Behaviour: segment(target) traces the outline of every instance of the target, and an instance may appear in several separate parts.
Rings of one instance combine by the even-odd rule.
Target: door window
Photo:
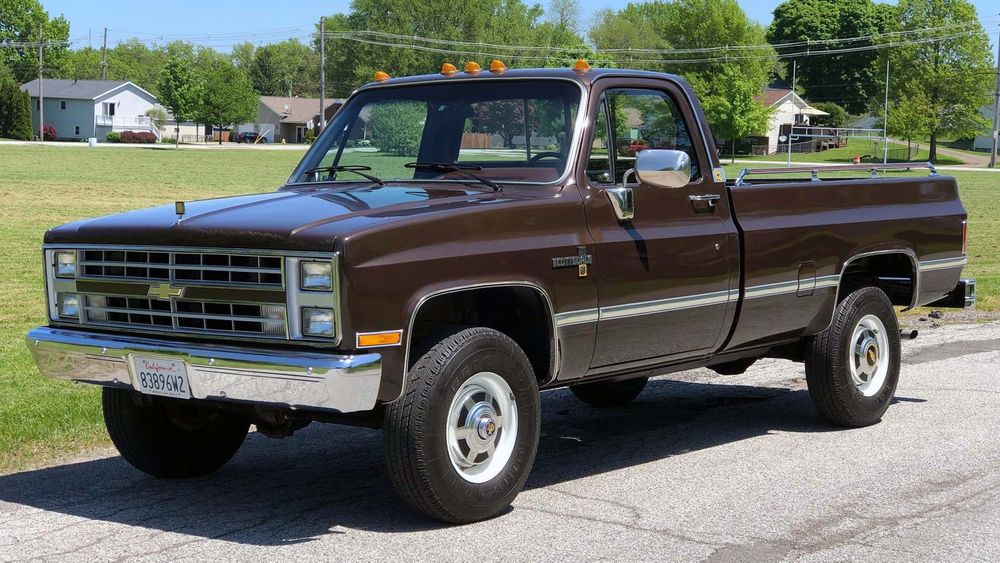
[[[601,166],[601,158],[608,158],[609,169],[606,173],[613,178],[613,183],[621,184],[626,171],[634,167],[636,156],[640,151],[648,149],[664,149],[685,151],[692,159],[692,182],[700,177],[697,154],[694,148],[691,135],[677,104],[670,95],[660,91],[644,89],[612,89],[605,94],[606,101],[596,117],[594,138],[588,168],[588,178],[595,183],[604,183],[599,178],[605,172],[591,173],[591,168]],[[609,118],[611,123],[610,131],[607,125]]]
[[[587,179],[594,184],[614,184],[614,177],[610,147],[611,143],[608,124],[606,98],[602,96],[595,122],[587,168]]]

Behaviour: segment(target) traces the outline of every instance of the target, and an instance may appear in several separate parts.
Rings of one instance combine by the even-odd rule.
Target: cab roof
[[[574,81],[586,87],[599,78],[605,76],[632,76],[638,78],[650,78],[669,79],[684,84],[684,80],[675,75],[650,71],[609,68],[592,68],[585,72],[581,73],[569,68],[528,68],[526,69],[508,69],[501,73],[497,73],[484,69],[476,73],[468,73],[461,71],[448,75],[439,73],[390,78],[380,82],[371,82],[363,86],[358,90],[366,90],[372,88],[434,82],[444,82],[462,80],[494,80],[536,78],[541,79],[560,79]]]

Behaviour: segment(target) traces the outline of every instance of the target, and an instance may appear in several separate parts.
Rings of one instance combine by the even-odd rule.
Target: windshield
[[[364,178],[344,168],[354,168],[383,181],[395,180],[446,181],[477,183],[467,172],[473,169],[475,176],[494,182],[546,183],[559,179],[566,168],[582,91],[573,82],[550,80],[515,81],[511,80],[458,82],[438,82],[432,84],[376,89],[360,93],[339,111],[297,168],[291,179],[292,183],[343,181],[364,182]],[[405,166],[414,162],[436,164],[432,166]]]

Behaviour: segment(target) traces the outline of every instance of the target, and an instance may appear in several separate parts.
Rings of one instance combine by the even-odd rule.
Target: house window
[[[109,116],[115,116],[115,102],[102,102],[102,115]]]
[[[40,109],[40,101],[37,97],[35,100],[35,107],[36,111],[39,111]]]
[[[60,110],[65,110],[67,105],[66,101],[64,100],[60,100]]]
[[[75,136],[79,136],[80,134],[80,125],[79,127],[78,125],[74,127],[74,134]]]

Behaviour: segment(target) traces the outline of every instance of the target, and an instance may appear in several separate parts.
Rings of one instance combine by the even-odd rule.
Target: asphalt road
[[[815,415],[805,389],[801,366],[781,361],[761,361],[743,376],[722,378],[701,370],[684,374],[681,381],[654,380],[633,407],[609,410],[587,408],[563,390],[543,395],[543,437],[532,477],[510,512],[490,522],[455,528],[442,527],[408,511],[394,495],[383,468],[380,433],[368,430],[315,425],[291,438],[274,441],[253,433],[233,462],[211,477],[185,482],[159,481],[139,474],[107,450],[74,462],[0,477],[0,560],[46,559],[64,561],[128,559],[212,561],[424,559],[474,561],[511,560],[865,560],[1000,560],[1000,324],[944,327],[922,333],[920,339],[905,343],[903,372],[896,402],[879,425],[859,430],[832,429]]]

